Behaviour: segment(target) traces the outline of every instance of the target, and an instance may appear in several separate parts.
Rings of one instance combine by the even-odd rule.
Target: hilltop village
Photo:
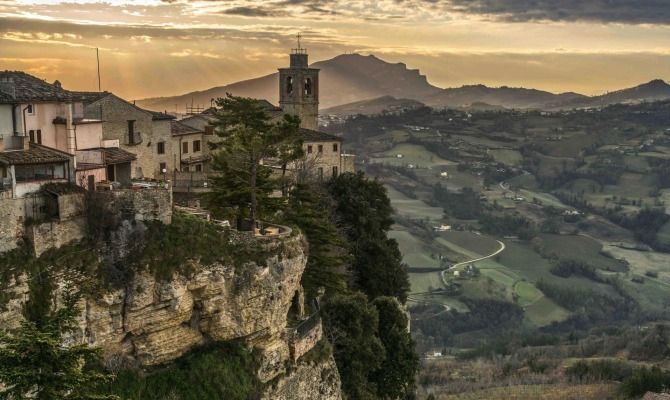
[[[311,233],[335,235],[329,211],[318,211],[314,203],[327,183],[339,178],[363,185],[377,185],[354,173],[354,156],[343,151],[342,137],[318,131],[319,69],[309,68],[307,51],[298,47],[290,55],[290,66],[281,70],[279,107],[265,100],[228,97],[217,101],[218,106],[180,117],[144,109],[110,92],[75,92],[20,71],[0,71],[0,322],[3,332],[19,332],[27,326],[60,315],[53,310],[66,307],[69,288],[78,287],[77,318],[65,324],[64,341],[99,348],[105,371],[119,375],[110,386],[97,390],[129,398],[146,391],[156,398],[177,398],[193,389],[175,377],[194,373],[209,361],[229,375],[203,381],[202,393],[272,399],[340,399],[343,391],[359,390],[341,376],[331,350],[337,341],[327,341],[320,302],[325,293],[341,293],[347,284],[344,267],[329,277],[324,259],[313,261],[311,257],[342,258],[341,241]],[[220,120],[235,113],[253,115],[266,136],[295,131],[289,158],[281,150],[266,151],[252,170],[258,171],[257,186],[248,186],[248,177],[227,186],[221,183],[240,177],[221,170],[238,152],[218,153],[226,140]],[[371,304],[364,296],[352,297],[375,322],[378,308],[388,303],[405,323],[399,330],[410,345],[405,318],[396,299]],[[237,199],[239,213],[226,214],[226,204],[213,211],[200,205],[204,195],[222,193],[226,187],[228,199]],[[250,206],[235,190],[244,186],[261,198]],[[247,208],[258,207],[251,226],[241,219]],[[378,328],[365,321],[375,345],[381,345]],[[44,311],[38,318],[28,314],[39,297]],[[344,314],[332,305],[328,325],[337,326],[336,317]],[[233,132],[251,130],[241,122],[227,126]],[[281,215],[281,224],[260,219],[268,215]],[[313,226],[301,224],[303,215],[321,222]],[[172,384],[152,386],[171,375]],[[411,380],[418,364],[413,361],[408,376]],[[230,111],[224,105],[247,108]],[[283,144],[281,136],[272,142]],[[280,178],[282,186],[272,186]]]

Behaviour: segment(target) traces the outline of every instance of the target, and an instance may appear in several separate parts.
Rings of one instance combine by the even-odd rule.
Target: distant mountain
[[[399,98],[420,99],[439,93],[442,89],[429,84],[425,76],[420,74],[418,70],[408,69],[404,63],[389,63],[372,55],[346,54],[331,59],[314,63],[311,67],[320,69],[320,108],[324,109],[339,105],[386,96],[391,96]],[[180,107],[191,102],[209,107],[210,99],[225,96],[226,92],[241,96],[266,99],[276,104],[278,103],[278,72],[262,77],[177,96],[145,99],[136,101],[139,106],[155,110],[173,110],[176,103]]]
[[[552,104],[547,104],[547,108],[555,108],[562,109],[571,108],[600,107],[613,104],[622,103],[638,103],[644,101],[650,101],[670,99],[670,85],[663,80],[657,79],[644,84],[629,88],[608,93],[604,95],[591,97],[580,98]]]
[[[390,63],[371,55],[345,54],[310,65],[320,69],[320,108],[326,112],[339,114],[358,113],[362,109],[369,113],[384,107],[394,107],[397,102],[415,101],[434,107],[478,109],[484,104],[494,108],[498,107],[522,109],[561,109],[602,106],[617,103],[670,98],[670,86],[660,79],[632,88],[606,94],[601,96],[591,97],[572,92],[557,94],[536,89],[504,87],[493,88],[482,85],[471,85],[454,88],[441,89],[430,84],[425,76],[415,69],[408,69],[404,63]],[[181,108],[192,103],[208,107],[211,99],[225,96],[226,92],[241,96],[265,99],[278,104],[278,73],[274,74],[177,96],[145,99],[136,102],[142,107],[153,110],[173,110],[176,103]]]
[[[426,105],[416,100],[401,98],[396,98],[392,96],[383,96],[374,99],[358,101],[325,109],[320,111],[322,114],[331,115],[338,115],[342,116],[359,114],[370,115],[380,114],[384,111],[396,111],[419,108]]]
[[[457,88],[451,88],[445,89],[439,93],[428,98],[424,99],[427,105],[435,107],[466,107],[471,104],[484,103],[494,106],[502,106],[506,108],[519,108],[523,109],[532,108],[541,108],[548,103],[557,103],[571,101],[578,99],[586,98],[586,96],[571,92],[567,93],[557,94],[534,89],[502,87],[498,88],[493,88],[482,85],[470,85]]]

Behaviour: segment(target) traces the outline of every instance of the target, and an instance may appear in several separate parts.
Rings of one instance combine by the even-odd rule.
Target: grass
[[[419,273],[415,273],[409,272],[409,277],[411,288],[412,293],[423,293],[428,292],[434,289],[439,289],[444,287],[444,286],[440,277],[440,272]]]
[[[626,249],[608,245],[604,247],[604,252],[618,259],[625,259],[629,264],[631,273],[642,275],[650,271],[656,272],[659,275],[657,279],[663,283],[670,285],[670,254],[651,251],[641,251]]]
[[[542,297],[532,304],[524,308],[526,320],[536,327],[542,327],[550,324],[554,322],[559,322],[568,318],[571,314],[569,311],[558,305],[553,301],[543,295]]]
[[[412,144],[403,143],[394,146],[393,148],[381,154],[378,154],[370,159],[371,162],[384,163],[403,166],[410,164],[420,168],[424,168],[454,164],[453,162],[441,158],[437,155],[427,150],[424,146]],[[398,153],[402,155],[402,159],[397,157]]]
[[[514,285],[514,292],[518,297],[518,304],[523,307],[526,307],[533,304],[538,301],[544,296],[542,292],[536,288],[533,284],[527,281],[517,281]]]
[[[625,263],[602,254],[603,247],[601,243],[586,236],[566,235],[541,234],[542,244],[545,252],[556,255],[560,258],[571,259],[587,263],[592,265],[596,268],[609,271],[624,272],[627,270]]]
[[[407,231],[401,230],[393,230],[388,233],[389,237],[394,239],[398,242],[399,248],[403,256],[403,261],[411,268],[434,268],[439,267],[439,260],[430,256],[430,255],[435,253],[418,238]]]
[[[494,159],[495,161],[506,165],[513,166],[519,165],[523,160],[523,158],[520,152],[516,150],[502,149],[497,149],[495,150],[490,150],[489,153]]]
[[[616,386],[613,384],[562,384],[550,385],[547,384],[543,385],[525,385],[511,386],[475,391],[466,393],[447,395],[437,395],[436,400],[484,400],[495,399],[518,400],[599,400],[609,398],[616,393]]]
[[[388,196],[394,209],[395,209],[397,214],[414,219],[427,219],[433,221],[439,221],[443,219],[444,213],[441,207],[433,207],[420,200],[410,198],[389,186],[386,186]]]

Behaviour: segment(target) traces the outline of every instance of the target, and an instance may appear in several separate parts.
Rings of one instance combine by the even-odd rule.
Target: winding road
[[[500,240],[496,240],[501,247],[491,254],[486,256],[470,260],[457,263],[446,269],[440,272],[440,276],[443,284],[446,288],[448,286],[445,275],[448,271],[453,270],[463,265],[474,263],[488,259],[494,257],[504,251],[506,247],[504,243]]]

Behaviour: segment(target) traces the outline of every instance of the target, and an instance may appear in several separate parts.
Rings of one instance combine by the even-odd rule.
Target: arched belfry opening
[[[286,94],[288,95],[292,95],[293,93],[293,78],[292,76],[288,76],[287,78],[286,76]]]
[[[312,81],[310,77],[306,77],[304,83],[304,94],[307,96],[311,96],[312,94]]]

